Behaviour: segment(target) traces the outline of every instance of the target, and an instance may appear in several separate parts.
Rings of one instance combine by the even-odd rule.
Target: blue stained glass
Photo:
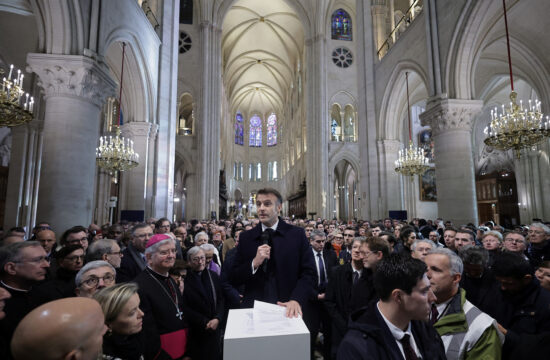
[[[339,40],[352,41],[352,23],[351,18],[347,12],[342,9],[337,9],[332,15],[332,39]]]
[[[243,145],[244,141],[244,134],[243,117],[241,113],[237,112],[236,116],[235,127],[235,144],[242,145]]]
[[[277,119],[275,114],[271,114],[268,119],[267,122],[267,146],[273,146],[277,145]]]
[[[257,115],[251,116],[250,123],[249,146],[254,147],[261,147],[262,145],[262,122],[261,118]]]

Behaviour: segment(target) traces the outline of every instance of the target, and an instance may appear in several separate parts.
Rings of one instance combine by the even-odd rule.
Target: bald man
[[[11,344],[11,349],[15,360],[39,359],[46,360],[76,359],[85,360],[95,360],[102,351],[103,337],[107,329],[104,323],[104,316],[98,302],[92,299],[80,297],[74,297],[57,300],[47,303],[33,310],[20,322],[15,331]]]

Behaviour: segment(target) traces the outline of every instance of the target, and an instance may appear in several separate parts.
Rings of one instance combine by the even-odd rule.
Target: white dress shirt
[[[378,302],[377,304],[377,308],[380,314],[388,327],[394,338],[400,351],[405,359],[405,354],[400,340],[407,334],[410,336],[410,341],[412,349],[414,350],[418,358],[418,359],[422,359],[421,354],[415,342],[415,340],[411,330],[411,325],[410,321],[407,328],[405,332],[391,323],[384,315],[380,310]]]
[[[278,226],[279,219],[278,221],[278,218],[276,222],[273,226],[269,227],[270,228],[275,232]],[[259,267],[255,269],[254,267],[253,260],[252,261],[251,265],[252,271],[253,276],[257,271]],[[268,227],[262,223],[261,222],[262,232],[264,232]]]

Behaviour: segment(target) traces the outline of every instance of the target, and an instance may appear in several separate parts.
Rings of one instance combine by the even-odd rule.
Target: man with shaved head
[[[103,337],[107,329],[104,323],[104,315],[98,302],[92,299],[80,297],[56,300],[45,304],[33,310],[20,322],[15,331],[11,344],[12,353],[15,360],[39,359],[46,360],[69,359],[95,360],[102,351]]]

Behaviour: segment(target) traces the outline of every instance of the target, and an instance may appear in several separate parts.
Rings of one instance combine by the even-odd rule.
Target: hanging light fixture
[[[122,60],[118,109],[118,117],[117,124],[114,125],[115,131],[115,135],[105,135],[100,137],[99,145],[96,149],[96,162],[98,166],[106,170],[116,178],[117,172],[131,169],[135,167],[139,164],[139,154],[134,151],[134,144],[132,140],[122,137],[120,128],[121,122],[121,108],[123,85],[123,79],[125,52],[125,43],[123,43]]]
[[[21,73],[21,70],[17,70],[17,75],[14,74],[14,67],[12,63],[7,79],[6,77],[2,77],[2,86],[0,92],[0,127],[12,127],[21,125],[32,120],[34,101],[33,97],[29,97],[29,93],[25,93],[23,90],[23,84],[24,74]],[[0,68],[0,74],[4,74],[4,70]],[[16,75],[12,81],[12,74]]]
[[[405,176],[411,176],[411,182],[414,175],[422,175],[429,167],[429,159],[425,156],[423,148],[414,146],[412,139],[412,129],[410,111],[408,77],[408,71],[406,74],[407,107],[409,130],[409,143],[408,148],[399,150],[399,156],[395,163],[395,171]]]
[[[497,108],[491,110],[491,121],[484,131],[487,137],[484,141],[485,144],[494,148],[505,151],[513,149],[517,157],[520,158],[520,149],[527,148],[533,146],[550,136],[550,122],[547,115],[545,119],[541,111],[541,102],[536,99],[533,103],[530,99],[525,107],[521,99],[519,105],[517,103],[517,94],[514,89],[508,26],[505,0],[503,0],[504,16],[506,34],[507,48],[511,88],[510,101],[508,109],[503,104],[500,113]]]

